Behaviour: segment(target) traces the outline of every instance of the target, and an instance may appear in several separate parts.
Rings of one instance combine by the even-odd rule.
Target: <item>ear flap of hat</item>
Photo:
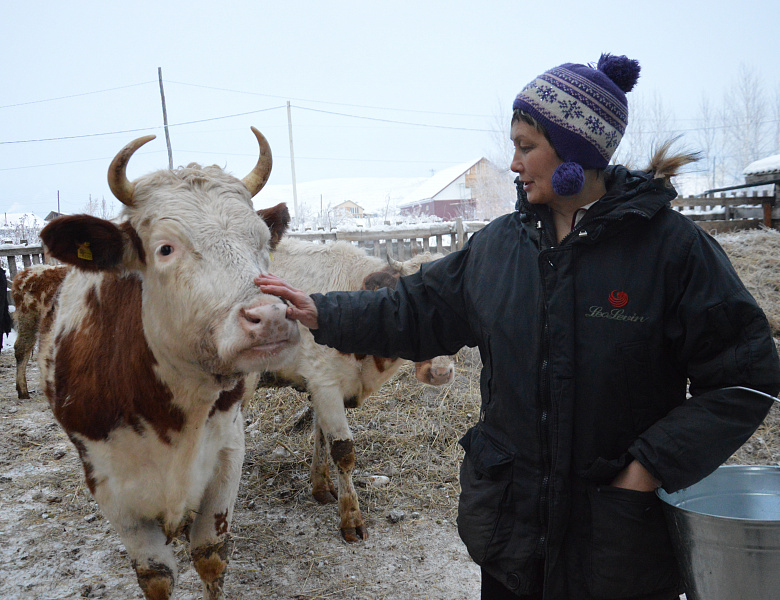
[[[560,196],[571,196],[577,194],[582,190],[584,183],[584,170],[582,166],[577,163],[571,162],[565,162],[557,167],[552,177],[552,186],[555,193]]]

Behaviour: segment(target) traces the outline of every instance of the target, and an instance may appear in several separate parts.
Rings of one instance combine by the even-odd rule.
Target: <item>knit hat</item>
[[[546,71],[524,87],[513,103],[513,109],[521,109],[535,118],[545,128],[555,150],[564,162],[555,171],[552,178],[553,190],[558,195],[567,196],[579,193],[584,185],[584,169],[600,169],[607,166],[625,132],[628,116],[628,107],[625,93],[631,91],[638,80],[640,69],[638,61],[603,53],[596,66],[567,63]]]

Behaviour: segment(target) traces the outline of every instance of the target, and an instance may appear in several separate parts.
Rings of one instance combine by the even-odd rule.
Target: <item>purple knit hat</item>
[[[584,183],[584,169],[599,169],[607,166],[625,131],[628,118],[628,107],[625,93],[631,91],[638,80],[640,69],[638,61],[622,56],[602,54],[595,69],[589,65],[567,63],[546,71],[524,87],[513,103],[513,109],[520,109],[532,115],[546,130],[554,148],[564,162],[556,170],[552,177],[553,190],[558,195],[567,196],[579,193]]]

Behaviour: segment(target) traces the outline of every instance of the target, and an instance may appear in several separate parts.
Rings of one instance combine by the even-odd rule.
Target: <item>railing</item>
[[[6,294],[9,305],[13,304],[10,294],[10,285],[17,273],[19,271],[34,264],[39,264],[47,262],[44,252],[43,247],[39,245],[4,245],[0,247],[0,257],[5,257],[8,263],[7,276],[7,287]]]
[[[780,224],[780,207],[776,207],[776,199],[774,194],[765,191],[760,193],[733,195],[718,195],[687,197],[679,197],[672,201],[672,207],[681,211],[694,220],[704,229],[711,233],[719,233],[758,228],[762,226],[778,228]]]
[[[422,252],[429,252],[446,254],[463,247],[470,235],[484,227],[487,223],[458,220],[457,221],[399,227],[394,227],[381,231],[368,230],[364,231],[297,231],[287,232],[287,236],[308,241],[321,242],[343,240],[354,244],[362,248],[369,254],[383,258],[389,256],[397,260],[403,260]]]

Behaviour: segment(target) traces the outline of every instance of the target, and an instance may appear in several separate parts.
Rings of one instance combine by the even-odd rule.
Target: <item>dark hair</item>
[[[529,125],[544,135],[546,139],[557,153],[557,152],[548,133],[542,124],[529,113],[521,109],[514,109],[511,124],[512,125],[517,122],[523,122]]]

